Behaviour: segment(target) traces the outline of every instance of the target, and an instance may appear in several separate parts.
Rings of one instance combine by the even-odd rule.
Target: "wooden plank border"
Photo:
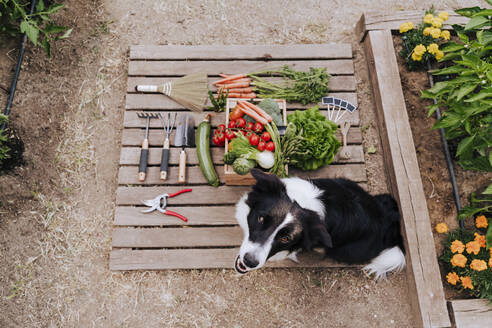
[[[402,219],[402,228],[405,241],[407,264],[407,272],[411,301],[417,321],[415,325],[423,327],[449,327],[451,324],[448,313],[432,234],[432,229],[423,188],[403,94],[392,37],[390,30],[376,30],[367,32],[364,44],[368,66],[376,104],[376,110],[382,143],[384,156],[387,167],[392,193],[399,203]]]
[[[452,316],[454,319],[456,328],[478,328],[490,326],[492,323],[492,307],[486,299],[466,299],[464,300],[453,300],[448,302]]]

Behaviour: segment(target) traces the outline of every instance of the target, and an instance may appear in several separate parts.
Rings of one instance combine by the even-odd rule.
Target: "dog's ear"
[[[252,175],[257,181],[255,185],[253,186],[253,190],[264,192],[271,194],[276,194],[285,193],[286,191],[285,185],[282,182],[276,175],[266,173],[259,169],[254,168],[250,171]]]
[[[326,248],[332,248],[333,246],[332,239],[325,226],[316,212],[306,209],[299,207],[295,202],[296,210],[296,214],[300,219],[302,223],[303,227],[303,238],[302,242],[305,249],[309,250],[316,246],[322,246]]]

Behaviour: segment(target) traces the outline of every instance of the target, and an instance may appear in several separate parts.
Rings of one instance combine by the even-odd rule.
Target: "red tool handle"
[[[169,198],[179,195],[179,194],[187,192],[191,192],[193,190],[191,189],[184,189],[182,190],[172,194],[168,194],[168,196]]]
[[[179,218],[185,222],[189,221],[187,219],[187,218],[180,214],[173,211],[167,210],[164,213],[164,214],[174,216]]]

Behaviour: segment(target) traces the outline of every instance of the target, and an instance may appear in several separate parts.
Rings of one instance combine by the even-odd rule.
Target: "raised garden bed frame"
[[[392,15],[383,15],[375,13],[364,13],[356,26],[356,32],[364,48],[375,99],[378,122],[391,193],[398,200],[402,217],[402,232],[404,236],[406,250],[408,283],[415,320],[415,326],[426,327],[487,327],[492,321],[492,307],[484,300],[475,299],[459,300],[451,300],[446,303],[432,234],[432,230],[411,130],[408,118],[391,31],[398,30],[402,23],[411,21],[416,25],[422,21],[423,11],[407,11]],[[450,16],[444,28],[453,24],[466,24],[468,19],[459,15],[448,9]]]

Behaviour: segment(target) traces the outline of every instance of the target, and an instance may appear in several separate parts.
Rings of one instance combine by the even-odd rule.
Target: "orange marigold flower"
[[[482,271],[486,269],[487,269],[487,263],[483,260],[473,259],[471,263],[470,264],[470,268],[476,271]]]
[[[492,268],[492,257],[490,257],[488,263],[489,267]]]
[[[448,230],[448,225],[447,227],[446,223],[438,223],[435,228],[438,233],[446,233]]]
[[[488,222],[487,218],[483,215],[476,217],[475,223],[477,228],[487,228],[488,224]]]
[[[480,246],[481,247],[486,248],[486,239],[484,235],[480,235],[479,233],[474,233],[475,237],[475,239],[474,240],[478,242]]]
[[[465,276],[467,277],[460,277],[461,282],[463,286],[466,290],[466,288],[473,290],[474,288],[472,281],[470,276]]]
[[[460,280],[458,275],[454,272],[449,272],[446,277],[449,284],[450,283],[452,285],[456,285],[456,283]]]
[[[472,254],[476,255],[478,254],[480,250],[480,246],[479,242],[475,241],[471,241],[466,244],[466,250],[468,254]]]
[[[450,248],[453,254],[454,253],[463,253],[464,249],[465,249],[465,245],[459,240],[456,240],[452,242]]]
[[[451,264],[454,266],[456,266],[464,268],[466,264],[467,260],[467,259],[464,255],[460,254],[456,254],[452,257],[451,262]]]

